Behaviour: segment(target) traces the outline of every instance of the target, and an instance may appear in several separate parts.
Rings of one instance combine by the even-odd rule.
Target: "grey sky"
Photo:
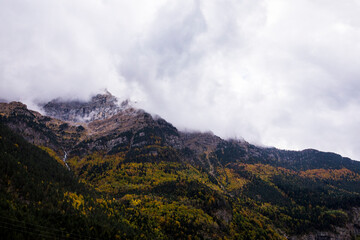
[[[0,98],[23,101],[32,106],[36,102],[49,100],[56,97],[84,99],[105,88],[120,98],[128,98],[139,101],[140,106],[149,111],[158,114],[181,129],[211,131],[222,137],[241,137],[253,143],[289,149],[315,148],[325,151],[332,151],[360,160],[360,142],[358,138],[360,131],[360,1],[314,0],[219,0],[135,0],[131,1],[109,0],[0,0]]]

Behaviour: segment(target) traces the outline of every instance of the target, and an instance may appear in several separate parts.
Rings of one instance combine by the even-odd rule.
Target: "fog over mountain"
[[[143,0],[125,1],[97,0],[57,1],[35,0],[0,0],[0,99],[23,101],[33,108],[40,102],[46,102],[56,98],[84,100],[106,88],[120,99],[131,99],[138,102],[139,106],[166,119],[180,129],[211,131],[222,137],[241,137],[253,143],[291,149],[316,148],[320,150],[336,152],[360,161],[360,145],[358,139],[360,115],[360,72],[359,68],[360,44],[360,5],[358,1],[310,0],[273,1],[229,0],[222,1],[206,0],[166,0],[147,1]]]

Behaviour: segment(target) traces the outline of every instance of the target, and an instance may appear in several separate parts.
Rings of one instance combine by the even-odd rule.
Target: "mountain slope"
[[[127,105],[122,107],[115,104],[117,100],[108,93],[104,95],[97,95],[88,103],[54,102],[44,105],[53,110],[47,112],[62,119],[44,116],[29,110],[21,103],[0,103],[1,122],[23,136],[29,142],[39,146],[61,161],[66,152],[66,160],[73,174],[97,194],[97,201],[111,202],[124,209],[122,217],[141,233],[158,238],[171,239],[197,238],[206,239],[228,238],[233,239],[283,239],[287,236],[310,234],[315,237],[321,231],[325,231],[324,236],[342,235],[340,239],[349,239],[359,234],[360,229],[357,214],[360,203],[360,163],[333,153],[325,153],[314,150],[288,151],[254,146],[244,141],[224,140],[210,133],[187,133],[178,131],[174,126],[160,118],[155,118],[146,112]],[[127,218],[130,211],[135,211],[138,218]],[[95,119],[88,116],[103,116]],[[106,114],[99,115],[106,108]]]
[[[4,125],[0,123],[0,222],[1,239],[81,239],[91,237],[97,239],[111,239],[118,234],[126,233],[136,237],[136,229],[126,222],[120,213],[112,217],[108,215],[108,211],[111,207],[105,207],[93,199],[97,195],[90,190],[62,165],[44,151],[28,143],[21,137],[14,133]]]

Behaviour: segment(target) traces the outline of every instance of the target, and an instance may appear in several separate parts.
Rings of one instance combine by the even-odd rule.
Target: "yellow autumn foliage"
[[[330,180],[334,180],[336,181],[344,179],[359,180],[360,180],[360,176],[357,174],[345,168],[340,168],[342,169],[312,169],[300,172],[300,176],[308,178],[317,179]]]
[[[84,199],[83,195],[79,194],[79,195],[75,193],[71,192],[65,192],[64,195],[64,197],[68,197],[71,201],[73,207],[78,210],[80,209],[80,207],[84,205]]]

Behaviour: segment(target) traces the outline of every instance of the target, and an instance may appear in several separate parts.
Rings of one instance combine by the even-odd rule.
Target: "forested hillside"
[[[333,153],[325,153],[314,150],[288,151],[254,146],[244,141],[224,140],[210,133],[183,133],[162,119],[130,107],[109,111],[109,116],[88,122],[74,122],[57,119],[28,110],[25,105],[12,103],[1,105],[0,144],[0,230],[5,239],[287,239],[323,232],[327,236],[337,235],[341,239],[355,239],[360,232],[360,163]]]

